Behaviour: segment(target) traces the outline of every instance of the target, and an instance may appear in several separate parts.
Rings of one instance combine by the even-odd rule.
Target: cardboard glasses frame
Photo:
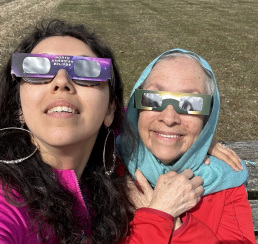
[[[115,84],[111,59],[105,58],[101,58],[78,56],[58,55],[42,54],[20,53],[12,53],[12,60],[11,73],[14,79],[17,77],[21,77],[27,82],[35,84],[42,84],[49,83],[56,75],[59,70],[62,69],[66,70],[69,77],[77,84],[83,86],[93,86],[100,85],[101,82],[105,82],[110,81],[112,86],[116,85]]]
[[[161,91],[154,91],[150,90],[136,89],[134,95],[134,104],[135,108],[139,109],[155,111],[163,111],[168,105],[172,105],[176,112],[181,114],[210,115],[210,110],[212,103],[212,96],[204,94],[186,93],[173,92]]]

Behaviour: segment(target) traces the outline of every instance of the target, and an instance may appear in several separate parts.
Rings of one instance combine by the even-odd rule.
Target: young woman
[[[0,108],[1,118],[0,125],[1,147],[0,180],[1,184],[0,207],[0,243],[87,243],[87,241],[97,243],[114,243],[122,239],[127,231],[126,197],[123,190],[125,179],[113,173],[115,165],[114,128],[124,132],[123,119],[123,89],[121,79],[111,50],[100,42],[95,34],[91,33],[82,25],[70,25],[57,19],[45,24],[39,25],[17,48],[1,74],[0,99]],[[83,66],[88,72],[80,73]]]

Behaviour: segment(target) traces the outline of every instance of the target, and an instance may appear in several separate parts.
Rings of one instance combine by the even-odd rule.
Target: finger
[[[174,171],[169,171],[169,172],[165,174],[165,175],[169,177],[173,177],[177,175],[178,175],[178,173]]]
[[[196,188],[197,188],[203,184],[203,180],[202,177],[198,176],[193,177],[191,180],[190,180],[192,184],[193,187]]]
[[[126,193],[128,197],[128,198],[133,199],[135,195],[137,197],[143,194],[142,190],[137,187],[136,182],[135,182],[129,177],[127,177],[127,182],[126,180],[127,186]]]
[[[153,193],[153,190],[151,186],[140,170],[137,169],[135,173],[135,176],[141,189],[144,193],[145,194],[147,194],[148,195]]]
[[[182,172],[183,176],[184,174],[186,178],[191,179],[193,176],[193,171],[190,169],[186,169]]]
[[[131,204],[134,205],[134,199],[138,197],[139,197],[140,194],[142,194],[136,186],[135,183],[130,183],[132,182],[128,183],[127,181],[127,185],[126,194],[128,199]]]
[[[228,147],[227,150],[230,154],[231,155],[229,155],[232,161],[234,161],[234,162],[236,166],[237,167],[242,170],[244,169],[242,165],[241,166],[241,161],[242,161],[234,150]]]
[[[197,196],[199,197],[203,194],[204,190],[204,188],[201,184],[200,186],[198,186],[195,190]]]
[[[210,161],[207,155],[204,160],[204,164],[207,165],[211,164],[210,163]]]
[[[218,156],[221,160],[225,161],[228,165],[236,171],[239,171],[239,169],[243,170],[243,168],[240,161],[238,156],[232,149],[228,148],[226,148],[220,147],[218,150]]]
[[[232,160],[234,160],[239,161],[235,164],[238,164],[238,162],[241,163],[241,161],[242,161],[234,151],[235,150],[233,150],[224,143],[216,143],[219,145],[218,150],[226,154],[228,154],[228,152],[232,153],[233,154],[228,156],[232,156]]]
[[[131,179],[127,181],[128,189],[129,187],[128,194],[127,192],[129,202],[132,204],[135,209],[137,209],[143,207],[148,207],[150,203],[153,196],[153,190],[148,182],[141,172],[138,170],[136,170],[135,174],[137,181],[132,183]]]
[[[142,192],[136,185],[134,181],[132,181],[132,179],[128,177],[127,180],[127,186],[126,193],[128,200],[131,204],[132,205],[130,209],[131,212],[134,212],[136,208],[137,209],[141,207],[145,207],[148,206],[149,202],[148,200],[145,200],[144,196],[145,196]]]
[[[133,181],[131,177],[127,176],[127,177],[126,181],[127,187],[130,191],[132,188],[132,191],[135,187],[136,188],[135,182]]]
[[[231,149],[223,144],[213,141],[208,152],[210,154],[226,162],[230,167],[236,171],[242,170],[243,168],[240,162],[241,161],[236,153]]]
[[[197,199],[197,203],[201,200],[201,196],[198,196]]]

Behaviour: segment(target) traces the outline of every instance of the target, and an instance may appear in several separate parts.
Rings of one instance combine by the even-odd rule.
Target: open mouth
[[[46,111],[48,112],[46,112],[47,114],[54,113],[67,113],[78,114],[78,111],[76,109],[66,106],[58,106],[54,107]]]

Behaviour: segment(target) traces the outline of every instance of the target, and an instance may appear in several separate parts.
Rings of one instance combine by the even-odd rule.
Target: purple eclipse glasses
[[[110,81],[112,86],[115,86],[114,81],[112,65],[111,59],[105,58],[101,58],[78,56],[57,55],[43,54],[19,53],[12,53],[12,63],[11,72],[12,76],[17,77],[21,77],[27,82],[35,84],[42,84],[49,83],[55,77],[59,69],[64,69],[72,80],[77,84],[83,86],[95,86],[100,85],[101,82],[105,82]]]

